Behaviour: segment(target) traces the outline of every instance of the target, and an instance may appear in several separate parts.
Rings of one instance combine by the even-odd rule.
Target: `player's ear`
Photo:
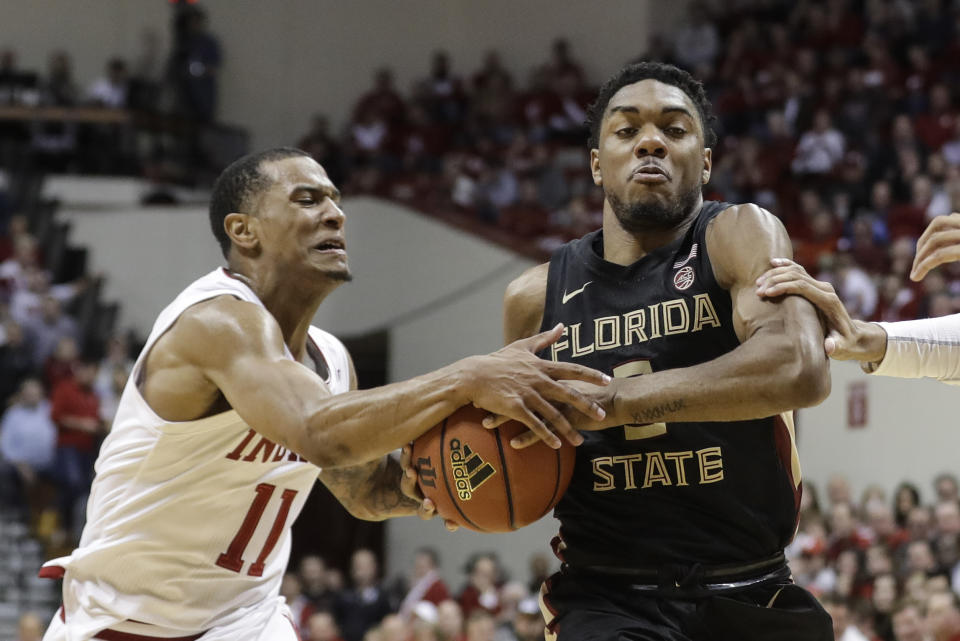
[[[224,219],[224,229],[234,245],[241,249],[250,250],[256,249],[259,245],[259,239],[256,232],[256,219],[248,214],[236,213],[230,213]]]
[[[702,184],[707,184],[710,178],[712,169],[712,148],[704,148],[703,157]]]
[[[599,164],[599,154],[598,149],[591,149],[590,154],[590,164],[593,181],[597,186],[602,186],[602,177]]]

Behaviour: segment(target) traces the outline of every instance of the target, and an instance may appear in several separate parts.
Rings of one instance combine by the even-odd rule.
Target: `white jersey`
[[[88,519],[78,548],[70,556],[49,561],[44,568],[64,567],[63,601],[69,639],[87,639],[106,628],[149,634],[154,629],[163,631],[158,636],[193,633],[231,624],[263,609],[260,605],[277,597],[290,552],[291,528],[319,474],[319,468],[255,432],[232,410],[198,420],[183,422],[166,422],[151,409],[138,390],[137,379],[149,350],[187,308],[210,298],[227,295],[262,306],[252,289],[221,268],[192,283],[160,314],[122,394],[113,427],[100,450],[88,504]],[[349,390],[349,358],[343,345],[333,336],[312,326],[308,335],[325,358],[329,372],[328,385],[334,394]]]

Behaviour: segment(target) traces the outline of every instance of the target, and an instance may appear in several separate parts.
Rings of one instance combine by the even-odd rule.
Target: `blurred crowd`
[[[960,641],[960,493],[956,476],[944,472],[936,476],[927,498],[917,485],[903,481],[890,496],[879,484],[866,487],[860,497],[855,497],[845,476],[837,475],[824,482],[822,492],[809,480],[805,480],[798,534],[786,551],[795,581],[815,594],[833,617],[837,641]],[[450,587],[441,577],[440,559],[434,549],[422,548],[416,551],[411,568],[400,577],[383,578],[376,554],[364,548],[353,553],[347,577],[317,554],[305,555],[285,576],[282,592],[292,609],[304,641],[529,641],[543,639],[543,624],[537,597],[542,582],[556,569],[557,561],[539,553],[529,558],[528,583],[510,579],[494,552],[478,552],[464,562],[461,584]]]
[[[103,117],[84,117],[64,111],[61,119],[36,119],[28,112],[22,117],[9,117],[0,122],[0,166],[21,168],[27,159],[35,169],[44,171],[117,174],[144,173],[151,178],[161,178],[177,144],[176,138],[197,135],[198,127],[215,121],[217,108],[217,77],[223,59],[218,39],[209,30],[206,12],[192,4],[174,4],[169,51],[163,52],[160,33],[149,27],[139,35],[139,51],[131,60],[116,56],[106,61],[101,74],[84,82],[75,76],[73,58],[65,48],[51,51],[44,72],[21,67],[15,49],[0,49],[0,107],[57,108],[97,107],[115,111],[128,110],[137,116],[131,128],[126,120]],[[181,164],[195,160],[187,153],[176,158]]]
[[[376,554],[367,549],[359,549],[351,556],[347,580],[318,554],[302,557],[296,568],[285,575],[281,592],[290,606],[303,641],[543,641],[544,625],[537,596],[542,582],[551,573],[551,562],[545,555],[535,554],[529,560],[530,583],[509,580],[495,552],[482,552],[472,555],[463,565],[464,578],[461,586],[448,586],[439,573],[440,560],[434,548],[417,549],[409,572],[388,581],[382,579]]]
[[[960,210],[960,66],[960,4],[952,0],[735,0],[692,3],[685,22],[673,36],[654,33],[647,50],[636,58],[677,63],[703,81],[715,109],[719,138],[707,198],[760,204],[780,217],[793,237],[797,260],[813,273],[833,282],[856,318],[892,320],[948,314],[960,310],[960,267],[945,269],[916,286],[907,279],[915,241],[931,217]],[[358,98],[345,131],[335,135],[325,117],[318,116],[298,144],[313,154],[350,193],[377,194],[438,215],[456,213],[523,241],[531,254],[544,257],[561,243],[600,227],[603,194],[590,181],[583,119],[601,78],[589,76],[567,39],[554,41],[547,60],[534,66],[525,82],[517,81],[494,50],[471,75],[458,74],[449,53],[435,52],[428,71],[407,93],[396,87],[389,67],[376,71],[371,88]]]
[[[858,499],[852,495],[848,481],[840,474],[826,482],[823,502],[815,488],[805,480],[798,535],[786,551],[796,582],[816,594],[833,618],[837,641],[957,641],[960,637],[960,498],[956,476],[944,472],[935,478],[931,499],[924,501],[920,488],[910,483],[900,483],[891,497],[879,486],[868,486]]]
[[[85,500],[93,475],[93,465],[101,440],[109,426],[132,364],[126,337],[116,336],[100,351],[84,336],[76,316],[76,302],[88,284],[85,279],[51,285],[52,275],[45,265],[43,251],[28,230],[25,217],[13,216],[6,236],[0,236],[0,407],[4,408],[0,424],[0,511],[30,522],[45,543],[68,546],[77,541],[84,521]]]

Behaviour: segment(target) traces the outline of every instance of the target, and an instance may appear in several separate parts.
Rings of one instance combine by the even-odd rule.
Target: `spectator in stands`
[[[27,327],[34,352],[34,363],[38,366],[46,363],[47,359],[51,357],[62,339],[67,338],[77,341],[79,340],[79,331],[75,320],[62,311],[60,301],[52,295],[47,295],[42,298],[41,303],[40,317],[35,322],[29,323]]]
[[[367,549],[358,549],[351,558],[351,586],[338,595],[334,608],[335,616],[345,641],[361,641],[367,630],[377,625],[390,611],[390,606],[385,592],[380,585],[377,559],[373,552]]]
[[[126,62],[120,58],[113,58],[108,61],[105,75],[95,80],[88,89],[86,95],[86,100],[94,104],[108,108],[121,109],[126,107],[129,79]]]
[[[495,641],[496,627],[494,618],[492,614],[482,609],[477,609],[468,615],[465,624],[465,641]]]
[[[518,604],[512,620],[508,625],[498,627],[495,641],[538,641],[544,638],[544,620],[536,598],[528,597]]]
[[[99,438],[103,431],[99,411],[99,403],[92,386],[96,376],[96,363],[91,361],[81,361],[74,370],[74,377],[61,380],[53,390],[51,397],[51,417],[58,429],[56,460],[57,480],[60,497],[60,515],[64,529],[77,541],[84,522],[85,501],[93,478],[93,465],[99,446]]]
[[[341,144],[330,134],[328,118],[322,114],[315,114],[311,121],[311,128],[298,142],[297,147],[307,152],[325,168],[332,181],[336,184],[344,183],[345,161],[344,154]]]
[[[0,279],[6,283],[6,290],[13,292],[28,288],[28,272],[32,269],[39,268],[39,252],[36,240],[25,230],[21,233],[12,237],[13,253],[0,266]]]
[[[464,618],[463,611],[458,602],[453,600],[447,600],[437,606],[437,623],[436,628],[439,641],[463,641],[464,629]]]
[[[437,605],[450,598],[449,589],[438,573],[439,565],[439,559],[437,551],[430,547],[422,547],[415,552],[413,569],[409,580],[410,586],[400,605],[398,612],[404,617],[409,619],[418,603],[427,601]]]
[[[917,117],[916,126],[918,136],[931,151],[939,150],[952,136],[956,127],[957,113],[953,106],[949,87],[945,84],[939,83],[930,88],[930,97],[929,108],[926,113],[921,114]]]
[[[381,641],[409,641],[412,634],[412,630],[405,618],[395,614],[387,614],[383,619],[378,627]]]
[[[174,40],[168,64],[168,76],[174,86],[179,113],[200,123],[208,123],[215,120],[217,107],[217,79],[222,61],[221,50],[218,40],[209,30],[206,12],[195,6],[183,7],[175,21]]]
[[[458,595],[458,600],[465,618],[469,618],[474,610],[481,609],[495,615],[501,608],[498,586],[500,578],[499,564],[494,553],[479,553],[469,559],[465,568],[468,575],[467,583]]]
[[[129,347],[126,338],[120,334],[109,337],[106,346],[106,353],[99,363],[94,388],[100,402],[101,417],[106,426],[111,424],[121,395],[130,371],[132,370],[133,362],[129,355]]]
[[[280,595],[284,597],[292,615],[292,619],[301,637],[311,638],[307,633],[309,620],[315,611],[310,601],[303,593],[300,579],[295,573],[289,572],[284,575],[281,584]]]
[[[540,69],[540,73],[547,78],[555,78],[568,75],[575,77],[577,84],[581,86],[584,82],[584,74],[582,64],[575,60],[570,51],[570,46],[569,41],[565,38],[561,37],[555,39],[551,46],[551,56],[549,61]]]
[[[817,175],[826,176],[835,168],[842,159],[845,148],[845,141],[842,133],[833,127],[830,113],[826,110],[821,109],[815,113],[813,127],[802,135],[799,140],[792,165],[793,173],[800,175]]]
[[[908,544],[906,548],[905,565],[904,569],[907,575],[916,574],[923,574],[928,575],[937,570],[937,562],[928,539],[915,539]]]
[[[435,51],[432,57],[429,75],[417,83],[416,92],[416,99],[426,110],[433,122],[449,125],[459,122],[463,119],[465,110],[466,97],[461,79],[451,72],[449,55],[446,51]]]
[[[330,589],[328,582],[328,569],[323,559],[319,555],[312,554],[302,557],[298,569],[303,593],[311,603],[315,611],[333,611],[336,598],[336,592]]]
[[[925,620],[926,627],[933,641],[960,641],[960,601],[955,593],[946,591],[931,594],[926,598],[925,609],[926,613]]]
[[[61,382],[72,379],[80,361],[80,351],[76,339],[66,335],[59,340],[54,350],[43,364],[43,379],[46,389],[51,391],[56,389]]]
[[[406,104],[394,86],[394,78],[392,70],[386,66],[375,71],[373,87],[361,96],[353,108],[353,116],[355,120],[360,120],[364,114],[373,113],[394,129],[402,125],[405,119]]]
[[[894,636],[897,641],[927,641],[926,630],[920,608],[919,606],[909,601],[903,601],[894,609],[892,617]]]
[[[50,403],[44,398],[42,385],[36,378],[28,378],[20,385],[20,390],[13,403],[4,413],[0,426],[0,466],[3,470],[3,492],[12,492],[13,505],[21,509],[28,508],[24,500],[29,489],[43,476],[47,476],[52,470],[57,438],[57,430],[50,417]]]
[[[331,613],[322,611],[314,613],[309,617],[303,637],[304,641],[344,641],[339,632],[339,629],[335,620]]]
[[[860,319],[866,319],[872,317],[876,309],[878,297],[877,287],[866,272],[856,264],[849,252],[838,252],[835,256],[832,279],[841,299],[853,318]]]
[[[715,24],[710,20],[706,8],[702,2],[693,2],[688,10],[689,22],[683,25],[678,31],[674,39],[674,56],[681,65],[689,69],[694,69],[704,66],[712,66],[720,52],[720,40]]]
[[[16,641],[41,641],[43,635],[44,629],[43,623],[37,615],[32,612],[26,612],[20,615],[18,622],[18,635]]]
[[[956,501],[960,500],[960,488],[958,488],[958,481],[956,476],[947,472],[942,472],[935,477],[934,482],[934,488],[936,493],[936,497],[938,502]]]
[[[846,602],[841,599],[834,596],[829,596],[821,599],[821,603],[830,615],[833,621],[834,638],[838,641],[870,641],[856,625],[852,621],[850,609]]]
[[[3,326],[4,340],[0,347],[0,406],[5,406],[8,400],[18,388],[22,380],[35,370],[33,362],[33,351],[26,335],[21,326],[13,320],[9,320]]]
[[[518,238],[531,240],[545,234],[549,230],[550,213],[540,200],[537,183],[532,179],[525,179],[520,182],[517,202],[501,209],[497,226]]]
[[[41,82],[41,103],[46,105],[63,106],[73,106],[78,102],[79,91],[73,77],[72,60],[69,54],[62,50],[56,50],[50,54],[48,61],[47,75]]]

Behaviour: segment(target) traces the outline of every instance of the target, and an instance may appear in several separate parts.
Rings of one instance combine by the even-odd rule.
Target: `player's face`
[[[265,163],[260,170],[273,180],[271,187],[264,191],[256,208],[259,225],[258,235],[262,249],[283,268],[295,273],[305,268],[335,281],[347,281],[351,279],[343,230],[345,218],[339,206],[340,193],[321,166],[311,158],[298,156]]]
[[[704,134],[695,105],[680,88],[649,79],[622,87],[610,100],[600,127],[598,148],[591,151],[591,167],[595,183],[603,187],[607,202],[623,227],[629,231],[661,230],[673,228],[684,220],[701,202],[701,187],[709,179],[712,150],[704,148]]]

